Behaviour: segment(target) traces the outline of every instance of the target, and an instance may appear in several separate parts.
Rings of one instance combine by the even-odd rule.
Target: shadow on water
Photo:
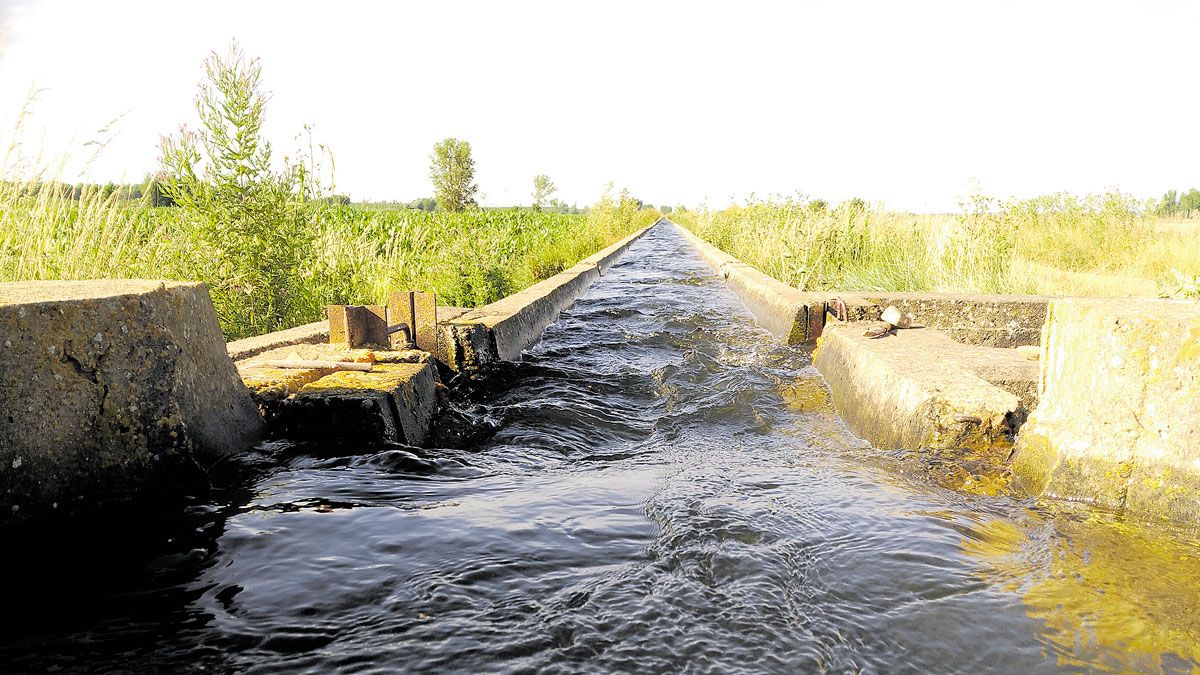
[[[1155,531],[1099,514],[1001,497],[962,463],[878,451],[846,432],[806,352],[776,346],[676,234],[660,227],[647,235],[553,326],[522,363],[506,365],[485,382],[458,391],[439,423],[437,449],[270,445],[230,470],[227,489],[12,540],[1,570],[10,586],[0,670],[297,670],[751,672],[771,671],[1042,672],[1090,669],[1173,671],[1199,667],[1197,543],[1190,533]]]

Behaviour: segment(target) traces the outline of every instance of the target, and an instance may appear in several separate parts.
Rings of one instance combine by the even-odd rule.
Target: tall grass
[[[758,201],[720,211],[675,211],[670,217],[721,248],[789,284],[806,290],[897,290],[994,293],[1036,293],[1054,295],[1124,295],[1189,294],[1187,282],[1200,272],[1200,227],[1161,227],[1143,203],[1119,192],[1080,198],[1064,194],[1001,203],[986,197],[973,197],[956,215],[912,215],[848,201],[832,209],[801,198]]]
[[[540,214],[524,210],[488,210],[454,214],[413,211],[373,212],[349,206],[314,205],[310,220],[314,237],[297,263],[272,275],[286,288],[274,289],[291,297],[286,314],[266,316],[253,301],[256,290],[221,275],[224,268],[212,264],[213,252],[177,208],[158,208],[95,191],[86,192],[77,202],[48,186],[52,180],[0,181],[0,281],[51,279],[145,278],[205,281],[209,285],[223,331],[229,340],[320,319],[325,305],[335,303],[383,303],[392,290],[419,289],[437,292],[441,303],[471,306],[485,304],[554,274],[658,217],[657,211],[637,210],[635,201],[604,197],[585,215]]]

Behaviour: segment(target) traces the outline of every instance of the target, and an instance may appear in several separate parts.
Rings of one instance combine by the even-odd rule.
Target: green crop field
[[[479,306],[550,276],[659,217],[657,210],[640,209],[634,199],[604,197],[584,215],[551,214],[526,210],[472,210],[456,213],[403,210],[383,211],[313,202],[299,208],[301,236],[285,236],[273,223],[253,222],[241,231],[212,236],[180,207],[154,207],[93,189],[75,200],[35,182],[0,184],[0,281],[48,279],[137,278],[196,280],[208,283],[223,331],[230,340],[321,319],[326,303],[382,303],[393,290],[418,289],[437,292],[440,304]]]

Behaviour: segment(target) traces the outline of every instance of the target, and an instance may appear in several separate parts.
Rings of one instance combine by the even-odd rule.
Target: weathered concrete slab
[[[284,400],[274,421],[281,433],[289,437],[307,440],[331,440],[355,442],[400,442],[419,446],[427,440],[436,406],[436,372],[431,360],[423,363],[377,363],[371,372],[345,371],[336,372],[305,385],[293,396]]]
[[[303,344],[325,343],[329,341],[329,324],[327,320],[303,325],[298,327],[247,338],[227,343],[226,348],[229,355],[234,361],[240,361],[272,349]]]
[[[286,400],[300,392],[305,386],[337,371],[333,368],[286,368],[267,364],[279,361],[349,362],[356,363],[426,363],[432,360],[430,354],[416,350],[388,351],[362,348],[352,350],[343,345],[322,343],[296,345],[277,348],[237,362],[238,372],[262,415],[272,429],[276,427],[275,420]]]
[[[1012,468],[1019,484],[1035,495],[1088,502],[1114,510],[1196,524],[1200,519],[1200,303],[1188,301],[1112,299],[1053,299],[1042,337],[1040,403],[1019,435]]]
[[[264,426],[228,355],[206,287],[199,283],[118,281],[0,283],[0,523],[85,505],[99,495],[130,495],[206,465],[256,442]]]
[[[987,381],[1034,380],[1037,366],[1009,350],[964,346],[933,329],[902,330],[880,340],[863,336],[863,323],[827,324],[814,356],[814,363],[829,384],[837,411],[857,435],[884,449],[968,450],[997,464],[1007,459],[1015,429],[1026,415],[1019,396]]]
[[[442,323],[441,339],[447,345],[444,354],[438,358],[454,370],[467,371],[477,370],[496,360],[519,360],[522,353],[539,339],[543,330],[557,319],[558,315],[567,308],[634,242],[653,226],[639,230],[568,269],[515,294]]]

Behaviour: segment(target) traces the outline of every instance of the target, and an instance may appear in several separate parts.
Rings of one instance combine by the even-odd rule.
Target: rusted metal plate
[[[326,311],[329,322],[329,340],[330,344],[349,343],[349,328],[347,318],[346,305],[328,305]]]
[[[352,348],[368,345],[384,345],[388,344],[386,308],[379,305],[363,306],[341,305],[331,305],[326,308],[330,324],[330,344],[346,344]]]
[[[403,324],[408,330],[398,330],[390,334],[393,348],[416,348],[438,355],[437,311],[435,294],[415,291],[393,293],[389,301],[388,314],[390,324],[394,328]]]
[[[435,293],[413,292],[413,307],[416,342],[419,349],[434,354],[438,354],[437,307]]]

